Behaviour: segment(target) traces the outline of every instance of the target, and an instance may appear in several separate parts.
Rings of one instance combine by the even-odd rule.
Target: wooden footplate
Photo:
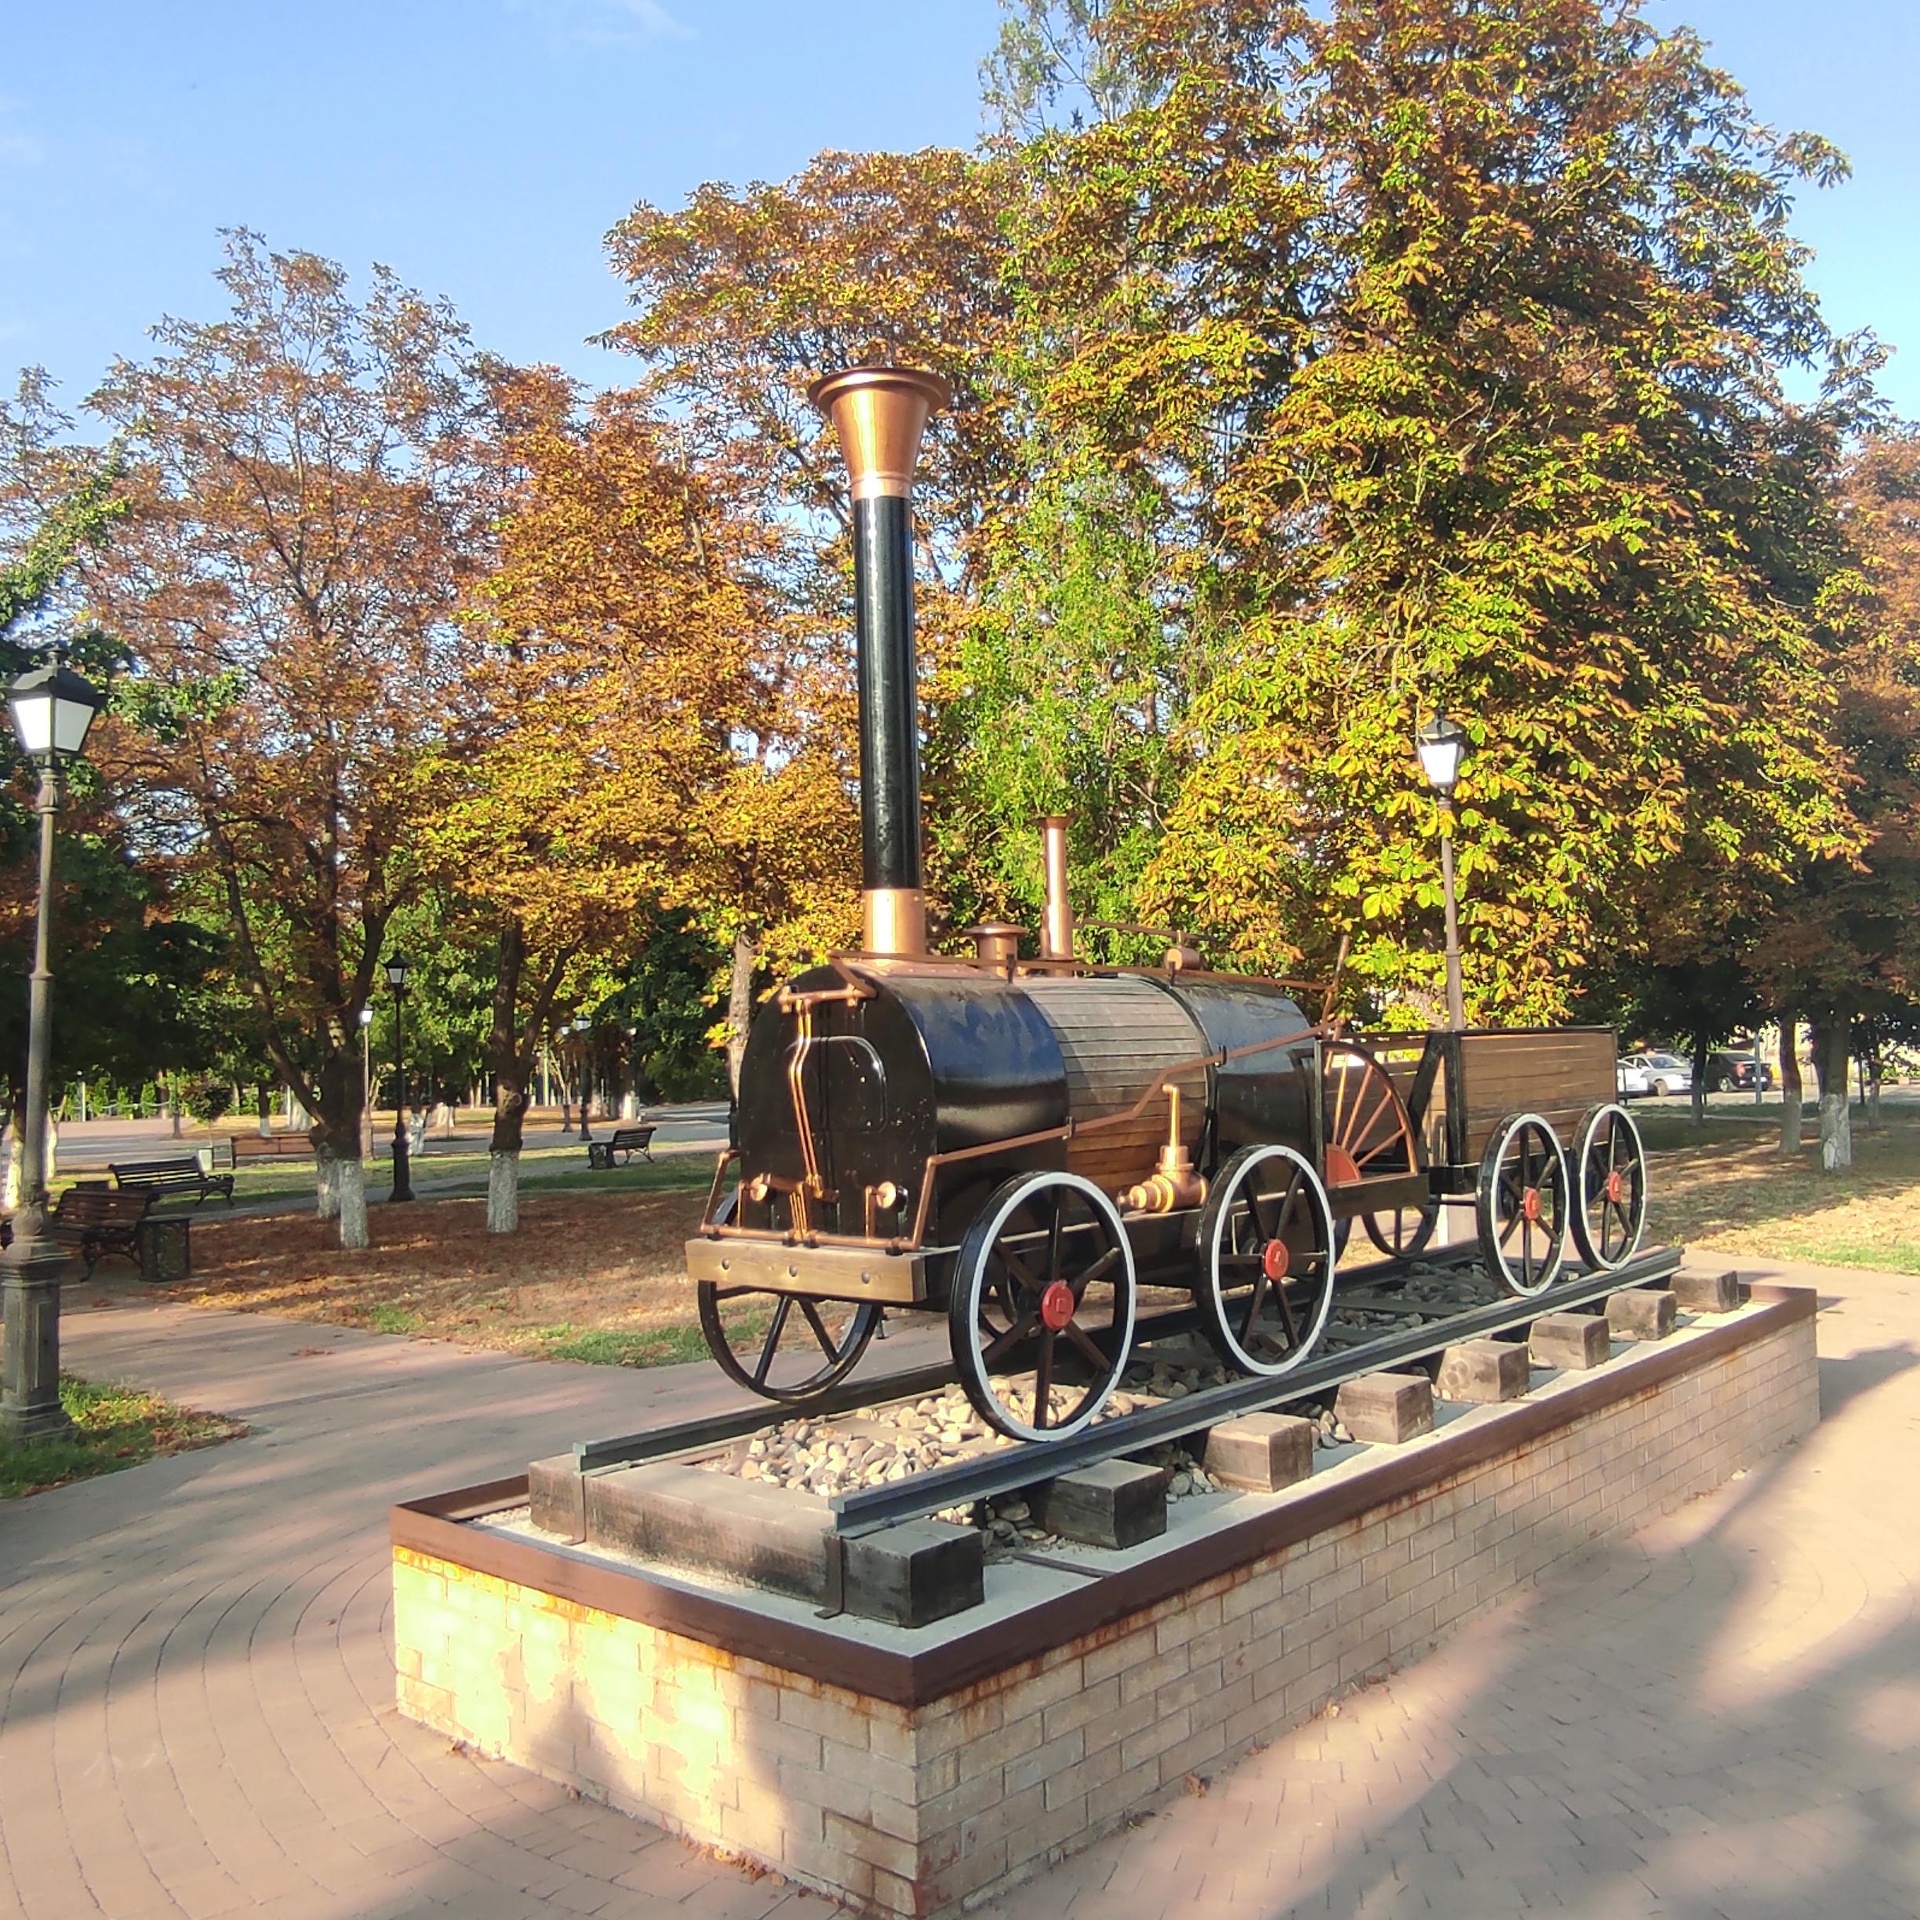
[[[743,1238],[700,1236],[685,1243],[687,1270],[691,1279],[723,1288],[900,1305],[923,1305],[928,1301],[926,1253],[889,1254],[877,1248],[801,1246]]]

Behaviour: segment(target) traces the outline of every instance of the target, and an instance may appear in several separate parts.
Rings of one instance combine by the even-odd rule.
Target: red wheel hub
[[[1618,1169],[1608,1172],[1605,1188],[1605,1197],[1609,1203],[1618,1204],[1625,1198],[1625,1181],[1623,1173]]]
[[[1262,1269],[1268,1281],[1278,1281],[1288,1276],[1291,1265],[1291,1252],[1284,1239],[1274,1239],[1267,1242],[1262,1251]]]
[[[1077,1303],[1071,1287],[1064,1282],[1054,1281],[1047,1286],[1041,1296],[1039,1312],[1042,1323],[1051,1331],[1057,1332],[1065,1328],[1073,1319]]]
[[[1542,1205],[1540,1191],[1537,1187],[1529,1187],[1523,1193],[1521,1212],[1526,1220],[1531,1223],[1537,1223],[1541,1217]]]

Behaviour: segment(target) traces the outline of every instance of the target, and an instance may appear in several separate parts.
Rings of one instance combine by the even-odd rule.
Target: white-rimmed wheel
[[[1521,1113],[1508,1116],[1497,1126],[1482,1158],[1475,1201],[1480,1249],[1487,1266],[1511,1293],[1525,1298],[1544,1292],[1558,1276],[1565,1261],[1568,1224],[1568,1175],[1565,1157],[1550,1124],[1538,1114]]]
[[[1645,1153],[1635,1122],[1620,1103],[1601,1103],[1588,1111],[1577,1130],[1572,1157],[1577,1204],[1572,1217],[1573,1232],[1582,1258],[1593,1268],[1608,1272],[1624,1264],[1638,1248],[1645,1230],[1647,1201]]]
[[[1331,1308],[1337,1260],[1336,1231],[1326,1191],[1312,1166],[1294,1149],[1276,1144],[1242,1148],[1222,1167],[1199,1222],[1200,1300],[1212,1337],[1225,1359],[1244,1372],[1270,1376],[1283,1374],[1305,1359],[1319,1338]]]
[[[1090,1425],[1120,1380],[1129,1355],[1134,1331],[1136,1282],[1133,1255],[1119,1212],[1105,1193],[1085,1177],[1059,1170],[1018,1175],[998,1188],[968,1229],[957,1255],[949,1307],[951,1346],[962,1387],[985,1422],[1015,1440],[1042,1441],[1067,1437]]]

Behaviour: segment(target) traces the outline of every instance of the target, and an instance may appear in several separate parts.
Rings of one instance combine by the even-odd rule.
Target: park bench
[[[623,1165],[637,1151],[651,1164],[650,1142],[656,1130],[655,1123],[617,1127],[607,1139],[588,1143],[590,1168],[609,1169],[615,1164],[614,1155],[621,1155]]]
[[[109,1163],[109,1169],[118,1190],[149,1190],[157,1199],[174,1194],[192,1193],[196,1206],[216,1191],[232,1205],[234,1180],[233,1173],[214,1173],[203,1167],[197,1156],[191,1155],[143,1163]]]
[[[61,1195],[50,1225],[55,1238],[74,1246],[84,1261],[88,1278],[99,1260],[110,1252],[139,1265],[138,1232],[155,1198],[151,1190],[139,1188],[115,1189],[102,1182],[78,1183]]]
[[[309,1136],[305,1131],[290,1131],[265,1135],[241,1133],[233,1137],[233,1153],[236,1164],[243,1160],[299,1158],[310,1157],[313,1150]]]

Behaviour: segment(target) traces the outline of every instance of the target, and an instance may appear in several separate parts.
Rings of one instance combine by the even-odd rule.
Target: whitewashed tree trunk
[[[358,1157],[332,1162],[335,1168],[336,1204],[339,1221],[339,1245],[344,1249],[357,1250],[369,1246],[369,1229],[363,1163]]]
[[[323,1154],[317,1161],[317,1214],[320,1219],[327,1220],[338,1217],[340,1209],[339,1170],[341,1162]]]
[[[5,1131],[5,1161],[3,1189],[0,1193],[0,1207],[9,1213],[16,1211],[20,1203],[21,1159],[21,1139],[19,1129],[9,1122]]]
[[[727,1047],[730,1087],[737,1096],[739,1086],[740,1068],[752,1015],[752,985],[757,953],[757,943],[743,932],[736,936],[733,949],[728,1009],[729,1037]]]
[[[489,1158],[486,1222],[488,1232],[506,1234],[516,1233],[519,1223],[518,1204],[520,1153],[515,1151],[491,1151]]]
[[[1827,1092],[1822,1094],[1820,1102],[1820,1144],[1822,1169],[1829,1172],[1846,1171],[1853,1165],[1851,1111],[1848,1096],[1844,1088],[1837,1093]]]
[[[43,1147],[44,1180],[49,1189],[57,1176],[60,1138],[58,1121],[50,1109],[47,1118]]]

